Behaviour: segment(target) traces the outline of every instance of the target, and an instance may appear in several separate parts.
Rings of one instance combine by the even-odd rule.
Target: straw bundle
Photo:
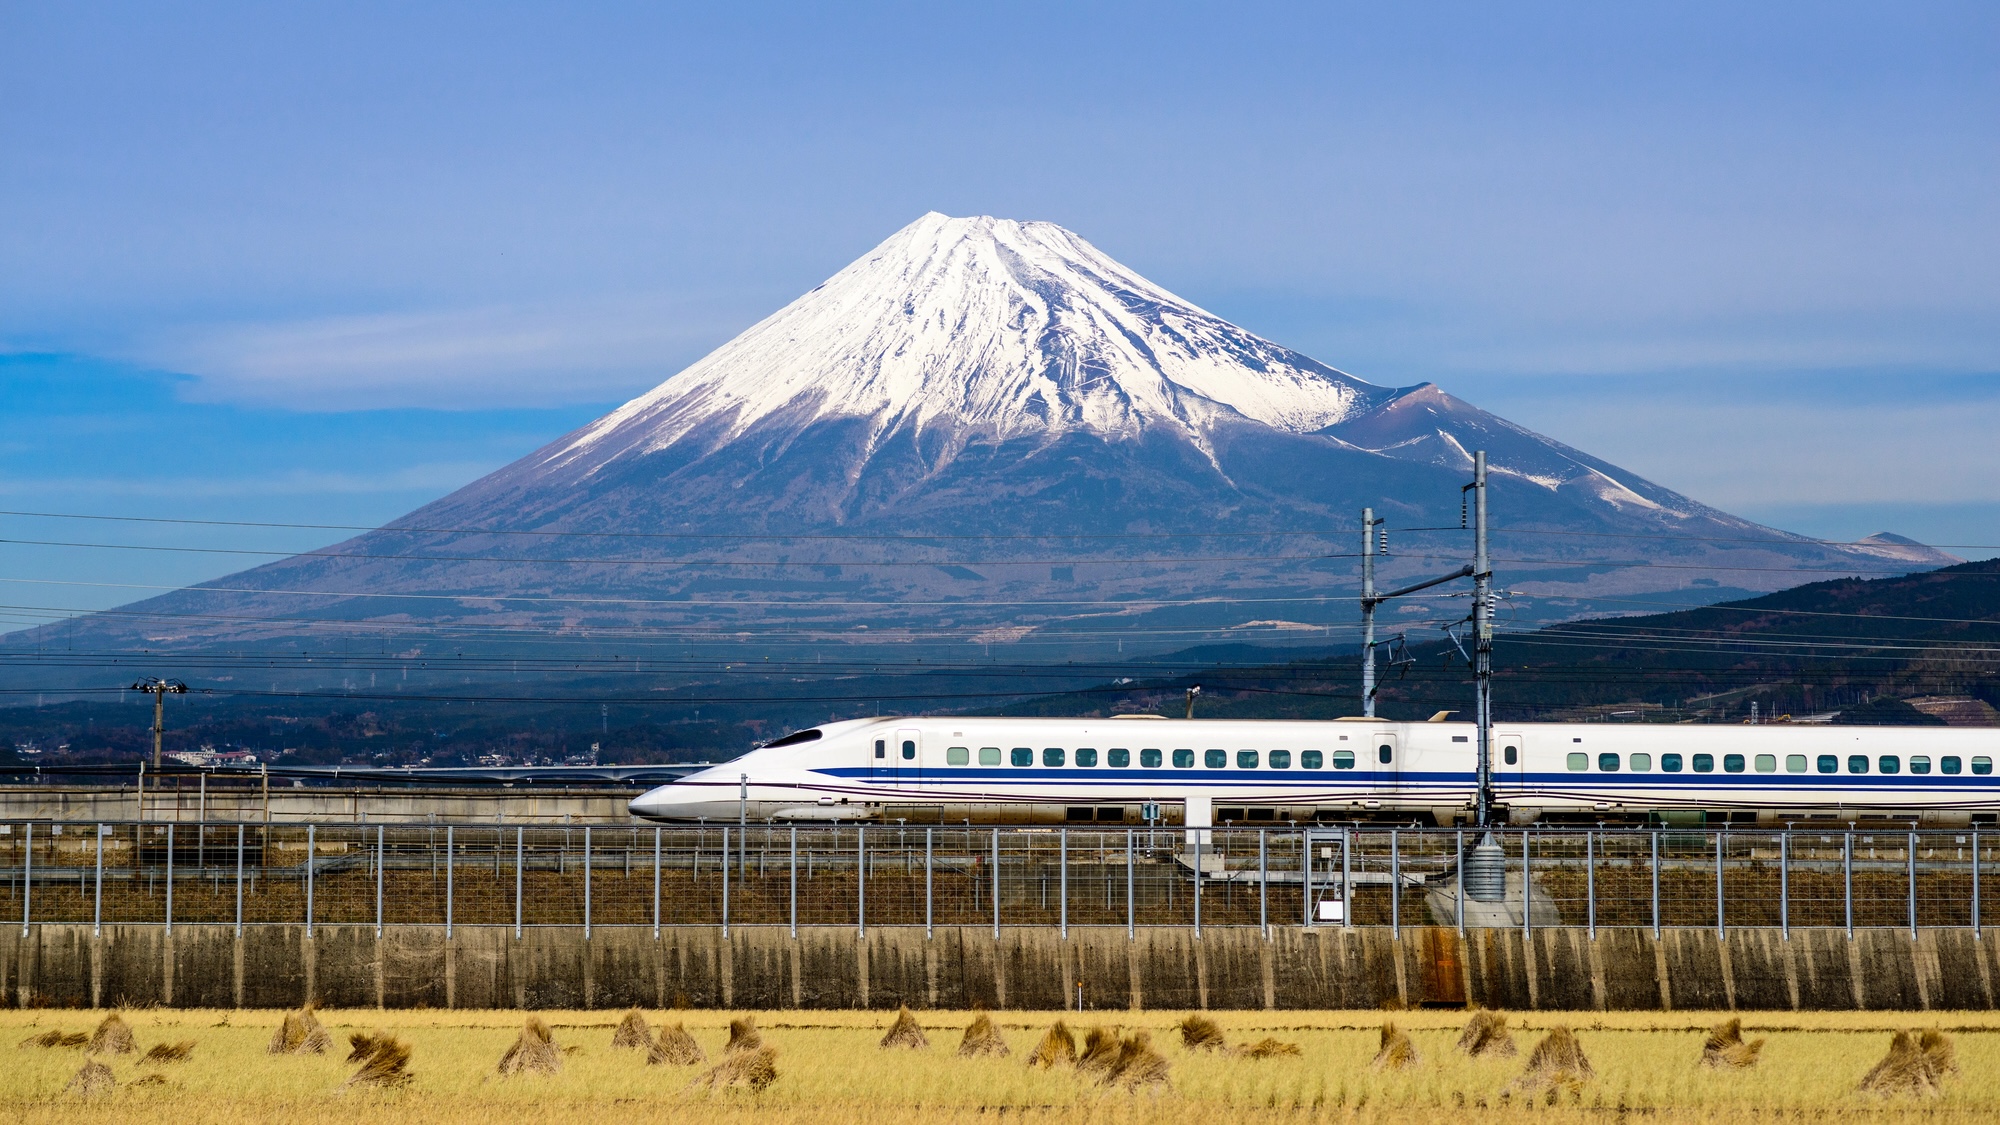
[[[409,1045],[389,1035],[381,1034],[372,1038],[370,1052],[356,1073],[349,1078],[344,1086],[400,1087],[409,1083],[413,1077],[407,1069],[412,1050]]]
[[[691,1093],[705,1090],[710,1092],[733,1087],[747,1088],[758,1093],[774,1082],[778,1076],[775,1066],[776,1049],[767,1045],[754,1048],[727,1052],[721,1061],[688,1084],[682,1092]]]
[[[65,1086],[62,1093],[87,1098],[109,1094],[115,1089],[116,1081],[109,1067],[94,1059],[87,1059],[79,1070]]]
[[[1118,1028],[1093,1027],[1086,1033],[1083,1049],[1076,1063],[1079,1072],[1088,1074],[1108,1071],[1116,1064],[1121,1046]]]
[[[1063,1021],[1058,1020],[1046,1032],[1029,1058],[1028,1065],[1032,1068],[1043,1068],[1052,1069],[1059,1065],[1075,1065],[1077,1061],[1077,1045],[1074,1037]]]
[[[160,1043],[148,1050],[140,1060],[141,1064],[158,1065],[188,1061],[196,1043],[192,1040],[182,1040],[174,1043]]]
[[[1507,1026],[1505,1014],[1481,1009],[1476,1011],[1463,1030],[1456,1046],[1458,1051],[1470,1057],[1514,1057],[1518,1051]]]
[[[1943,1079],[1957,1070],[1953,1045],[1941,1032],[1932,1030],[1919,1034],[1899,1030],[1894,1036],[1888,1053],[1861,1081],[1859,1088],[1862,1092],[1884,1096],[1907,1095],[1915,1097],[1933,1097],[1943,1093]]]
[[[1225,1049],[1226,1043],[1222,1030],[1211,1018],[1191,1014],[1182,1021],[1179,1028],[1184,1048],[1190,1051],[1220,1051]]]
[[[137,1047],[132,1031],[118,1012],[113,1011],[102,1020],[90,1038],[86,1051],[90,1054],[102,1054],[121,1055],[136,1053]]]
[[[730,1036],[725,1047],[725,1054],[743,1050],[755,1050],[763,1046],[761,1036],[755,1024],[754,1016],[746,1015],[740,1018],[732,1020],[730,1024]]]
[[[504,1077],[527,1073],[548,1075],[558,1073],[561,1068],[561,1052],[553,1042],[550,1030],[538,1016],[530,1016],[517,1038],[499,1061],[498,1072]]]
[[[1756,1065],[1765,1040],[1761,1038],[1747,1042],[1742,1039],[1740,1018],[1733,1018],[1712,1028],[1704,1044],[1701,1063],[1705,1067],[1716,1069],[1746,1069]]]
[[[90,1037],[84,1033],[65,1033],[56,1028],[46,1032],[23,1039],[17,1046],[17,1050],[30,1047],[53,1048],[73,1048],[82,1047],[88,1043]]]
[[[669,1026],[663,1023],[658,1037],[649,1044],[646,1061],[648,1065],[665,1065],[685,1066],[706,1062],[706,1056],[700,1045],[684,1027],[680,1021]]]
[[[1302,1055],[1302,1050],[1298,1044],[1279,1041],[1274,1038],[1267,1037],[1255,1043],[1242,1045],[1234,1049],[1232,1053],[1240,1057],[1255,1059],[1263,1059],[1279,1057],[1298,1057]]]
[[[896,1019],[880,1042],[881,1049],[898,1049],[923,1050],[929,1047],[928,1039],[907,1006],[900,1008]]]
[[[642,1013],[635,1008],[626,1012],[616,1029],[611,1044],[614,1049],[633,1049],[650,1050],[653,1044],[652,1033]]]
[[[1099,1080],[1102,1085],[1119,1087],[1131,1092],[1161,1090],[1169,1086],[1169,1067],[1166,1059],[1153,1049],[1149,1032],[1141,1030],[1121,1042],[1115,1060]]]
[[[1506,1092],[1534,1095],[1545,1094],[1552,1104],[1563,1092],[1577,1093],[1584,1083],[1594,1078],[1594,1070],[1572,1032],[1565,1026],[1559,1025],[1551,1029],[1531,1052],[1524,1073],[1508,1086]]]
[[[988,1014],[982,1011],[966,1029],[957,1053],[958,1057],[1007,1057],[1011,1052],[1005,1040]]]
[[[313,1006],[309,1005],[296,1011],[287,1013],[269,1043],[266,1051],[271,1054],[323,1054],[332,1044],[331,1036],[315,1017]]]
[[[1408,1034],[1400,1029],[1391,1021],[1385,1021],[1380,1030],[1379,1049],[1371,1064],[1374,1070],[1400,1070],[1419,1065],[1421,1056]]]

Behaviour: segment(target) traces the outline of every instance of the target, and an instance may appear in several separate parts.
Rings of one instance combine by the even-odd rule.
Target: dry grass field
[[[323,1056],[266,1053],[283,1012],[138,1010],[123,1013],[137,1044],[133,1054],[87,1056],[107,1065],[116,1087],[93,1096],[64,1091],[87,1059],[85,1048],[32,1045],[48,1032],[92,1033],[105,1012],[0,1011],[0,1112],[15,1122],[123,1125],[335,1121],[350,1125],[523,1121],[551,1125],[667,1120],[690,1125],[909,1125],[1011,1118],[1050,1123],[1174,1123],[1334,1121],[1383,1122],[1524,1120],[1779,1121],[1985,1121],[2000,1116],[2000,1015],[1985,1013],[1750,1014],[1742,1034],[1767,1040],[1753,1069],[1703,1068],[1703,1043],[1719,1014],[1509,1013],[1516,1057],[1468,1059],[1454,1049],[1468,1014],[1444,1011],[1211,1013],[1231,1048],[1269,1039],[1298,1044],[1300,1054],[1255,1058],[1229,1051],[1191,1051],[1182,1045],[1179,1013],[990,1013],[1011,1054],[958,1057],[961,1036],[975,1012],[917,1012],[929,1048],[886,1051],[879,1044],[895,1012],[756,1012],[764,1043],[776,1049],[777,1079],[764,1090],[686,1091],[708,1065],[647,1065],[644,1050],[612,1047],[621,1012],[541,1012],[561,1059],[558,1072],[499,1076],[499,1060],[522,1038],[523,1013],[446,1011],[326,1011],[318,1013],[334,1043]],[[1133,1093],[1103,1086],[1072,1068],[1034,1069],[1026,1063],[1048,1026],[1059,1018],[1078,1034],[1102,1024],[1147,1031],[1168,1069],[1168,1087]],[[1887,1053],[1894,1030],[1928,1028],[1948,1034],[1957,1064],[1935,1097],[1884,1097],[1856,1092],[1862,1079]],[[1509,1092],[1544,1033],[1559,1024],[1572,1028],[1593,1074],[1550,1093]],[[349,1087],[348,1035],[382,1030],[410,1047],[409,1082],[394,1088]],[[722,1058],[732,1012],[646,1012],[650,1028],[683,1021],[712,1064]],[[1418,1061],[1403,1069],[1374,1069],[1385,1018],[1407,1033]],[[151,1047],[193,1042],[185,1061],[143,1062]]]

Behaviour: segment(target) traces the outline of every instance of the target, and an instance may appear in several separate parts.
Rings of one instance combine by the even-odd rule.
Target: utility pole
[[[184,682],[174,679],[163,679],[155,677],[130,684],[129,690],[147,692],[155,695],[155,712],[153,726],[153,750],[152,765],[157,774],[162,763],[163,725],[163,700],[165,694],[184,694],[189,690]]]
[[[1472,576],[1475,585],[1473,610],[1478,764],[1477,824],[1481,829],[1489,826],[1491,807],[1491,763],[1493,611],[1491,581],[1492,575],[1488,550],[1487,462],[1484,450],[1474,453],[1474,479],[1469,488],[1473,492],[1475,551]]]
[[[1374,531],[1382,521],[1376,519],[1371,506],[1363,509],[1361,534],[1362,598],[1363,623],[1362,670],[1362,696],[1363,716],[1375,717],[1376,673],[1375,646],[1375,611],[1376,605],[1374,579]]]

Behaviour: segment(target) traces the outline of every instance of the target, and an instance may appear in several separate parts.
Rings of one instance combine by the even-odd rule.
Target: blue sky
[[[1846,538],[1888,528],[1935,542],[2000,544],[2000,311],[2000,8],[1974,4],[1064,5],[271,5],[36,5],[0,3],[0,505],[8,509],[376,523],[451,489],[663,379],[929,209],[1060,221],[1168,288],[1279,341],[1385,385],[1428,381],[1722,508],[1805,532]],[[6,546],[0,576],[170,585],[228,571],[244,560]],[[0,516],[6,537],[89,539],[76,528]],[[129,590],[71,586],[45,596],[82,607],[125,601]],[[325,536],[229,534],[228,542],[289,550]],[[215,542],[216,534],[158,530],[162,542]]]

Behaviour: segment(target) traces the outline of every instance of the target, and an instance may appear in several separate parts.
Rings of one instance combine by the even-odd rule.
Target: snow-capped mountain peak
[[[1179,429],[1199,443],[1218,420],[1238,416],[1295,433],[1313,432],[1353,417],[1390,393],[1253,335],[1148,281],[1060,225],[984,217],[954,218],[933,212],[923,216],[817,287],[647,393],[580,431],[557,458],[657,451],[700,430],[702,445],[723,444],[764,425],[798,428],[829,419],[868,419],[877,439],[904,428],[922,431],[941,425],[998,439],[1082,431],[1123,438],[1155,426]]]

